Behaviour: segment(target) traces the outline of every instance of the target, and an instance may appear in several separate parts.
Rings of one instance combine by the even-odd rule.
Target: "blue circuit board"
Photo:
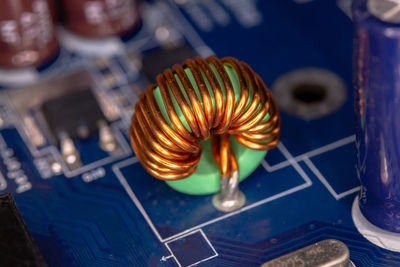
[[[351,260],[357,266],[400,266],[400,254],[377,247],[362,237],[355,228],[351,215],[351,207],[359,189],[355,168],[356,157],[354,129],[352,74],[352,27],[350,1],[318,0],[260,0],[160,1],[143,2],[143,23],[138,33],[130,39],[119,41],[124,50],[113,56],[87,57],[71,51],[61,38],[63,49],[52,64],[38,73],[37,83],[50,83],[67,76],[71,84],[87,78],[112,119],[111,128],[121,148],[117,154],[107,154],[98,147],[98,137],[77,143],[83,165],[71,170],[63,163],[59,147],[52,144],[41,125],[34,106],[26,108],[20,100],[43,87],[30,84],[16,88],[5,88],[0,93],[0,193],[11,192],[26,223],[47,263],[53,266],[257,266],[271,259],[324,239],[331,238],[341,240],[349,247]],[[130,148],[128,132],[134,105],[148,83],[134,60],[168,43],[184,43],[202,57],[214,54],[219,57],[232,56],[248,63],[270,87],[279,76],[294,70],[306,67],[320,68],[333,72],[343,80],[347,88],[347,100],[338,110],[321,118],[305,120],[282,111],[282,138],[278,146],[270,152],[252,175],[239,185],[246,197],[246,203],[241,209],[228,213],[218,212],[211,203],[212,196],[193,196],[181,194],[145,172]],[[169,35],[161,34],[166,27]]]

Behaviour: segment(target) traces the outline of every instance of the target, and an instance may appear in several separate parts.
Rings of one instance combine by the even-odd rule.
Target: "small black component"
[[[85,89],[81,90],[76,90],[60,97],[51,99],[43,103],[41,108],[44,117],[48,125],[48,127],[55,140],[59,140],[60,133],[66,133],[70,138],[75,139],[87,137],[98,131],[98,123],[102,120],[106,121],[105,117],[98,103],[98,102],[91,89]]]
[[[0,266],[23,266],[40,267],[47,266],[26,226],[18,210],[11,194],[8,193],[0,195]]]
[[[156,76],[161,73],[166,69],[171,67],[175,64],[181,64],[184,60],[192,58],[197,56],[193,49],[186,45],[170,48],[166,48],[154,50],[144,55],[142,61],[142,70],[147,79],[152,83],[156,83]]]

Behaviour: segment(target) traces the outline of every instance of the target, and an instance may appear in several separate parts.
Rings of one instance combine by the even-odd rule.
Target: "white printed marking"
[[[17,187],[15,190],[17,194],[25,192],[31,189],[32,185],[27,175],[22,167],[22,164],[15,155],[15,151],[7,145],[2,135],[0,133],[0,159],[2,159],[6,169],[6,174],[7,178],[14,181]],[[6,181],[3,177],[4,182],[0,183],[6,186],[7,185]]]
[[[398,12],[400,12],[400,0],[385,0],[391,2],[396,5],[395,6],[387,11],[382,15],[382,18],[385,20],[389,20],[396,15],[397,15]]]
[[[292,156],[290,153],[283,144],[281,141],[280,143],[278,143],[277,147],[281,152],[287,159],[290,163],[296,170],[302,178],[306,181],[307,185],[312,185],[312,181],[302,169],[298,163]]]
[[[206,241],[209,246],[210,246],[214,253],[215,254],[207,258],[203,259],[188,266],[189,267],[194,266],[202,262],[209,260],[218,256],[220,256],[219,255],[207,237],[204,233],[202,229],[198,229],[198,230],[193,231],[174,239],[170,240],[167,242],[165,242],[165,244],[168,250],[171,254],[171,255],[167,257],[171,257],[172,256],[176,261],[179,266],[182,266],[170,248],[168,244],[175,241],[183,238],[198,232],[200,232],[200,233]]]
[[[337,0],[337,5],[352,21],[352,6],[353,0]]]
[[[126,191],[131,199],[137,207],[142,214],[148,224],[157,237],[161,242],[165,242],[191,232],[195,230],[217,222],[251,209],[264,204],[289,195],[313,185],[310,179],[297,163],[291,157],[290,162],[294,163],[294,167],[298,172],[303,179],[304,179],[305,183],[272,196],[243,207],[243,208],[208,221],[190,228],[172,236],[166,238],[162,238],[160,234],[157,230],[149,216],[134,193],[123,175],[120,170],[122,168],[139,162],[135,156],[134,157],[113,165],[112,169],[115,174]],[[292,156],[286,150],[285,155]],[[287,148],[282,148],[284,150]]]
[[[172,258],[174,258],[174,256],[172,255],[168,255],[170,256],[164,256],[159,260],[165,262],[169,259]]]
[[[345,138],[339,140],[327,145],[323,146],[319,148],[306,153],[299,156],[295,157],[296,160],[300,160],[302,159],[314,157],[314,156],[319,155],[338,148],[351,143],[355,141],[355,135],[352,135]]]
[[[150,218],[132,190],[120,170],[122,168],[138,162],[138,159],[135,157],[121,162],[115,165],[113,165],[112,169],[122,185],[128,194],[131,199],[137,207],[144,217],[146,221],[157,237],[162,243],[163,239],[162,238],[156,229]]]
[[[101,167],[101,168],[94,169],[90,171],[83,174],[82,176],[82,180],[87,183],[89,183],[93,181],[97,180],[104,177],[106,174],[106,173],[105,169]]]
[[[351,194],[358,192],[361,188],[362,187],[358,186],[356,187],[351,189],[347,191],[341,193],[337,195],[339,199]]]
[[[355,141],[355,135],[350,135],[352,136],[349,136],[329,144],[318,148],[297,156],[293,158],[296,162],[298,162],[302,161],[307,158],[309,158],[328,152],[346,145],[351,143]],[[279,163],[272,166],[267,162],[263,160],[262,164],[265,169],[269,172],[272,172],[286,167],[290,165],[290,162],[287,160]]]
[[[182,232],[172,236],[164,239],[164,241],[167,241],[173,238],[175,238],[181,235],[192,231],[199,228],[202,228],[209,225],[220,221],[243,212],[259,206],[278,199],[292,194],[298,191],[300,191],[310,186],[309,184],[305,183],[304,184],[297,186],[270,197],[259,201],[235,211],[206,222],[193,227]]]
[[[304,161],[306,164],[316,176],[327,189],[334,197],[337,201],[338,199],[337,195],[336,193],[329,183],[327,181],[325,178],[319,171],[311,161],[307,158]]]
[[[326,179],[320,172],[312,162],[310,159],[306,158],[304,160],[305,163],[316,176],[327,189],[336,200],[338,200],[350,194],[357,192],[360,188],[359,186],[339,194],[338,195]]]
[[[287,160],[273,166],[270,166],[268,162],[264,159],[263,159],[261,163],[264,168],[269,172],[273,172],[280,169],[284,168],[288,166],[290,166],[290,162],[288,161]]]

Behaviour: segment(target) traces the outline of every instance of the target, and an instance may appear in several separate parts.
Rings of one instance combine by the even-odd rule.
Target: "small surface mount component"
[[[64,166],[63,170],[75,170],[81,167],[109,156],[114,156],[122,154],[122,148],[110,125],[119,118],[118,108],[105,92],[97,89],[93,84],[93,80],[87,71],[79,70],[62,77],[13,89],[6,92],[22,123],[21,127],[34,148],[40,150],[50,146],[56,146],[60,156],[55,156],[47,163],[54,168],[54,174],[60,174],[60,168]]]
[[[195,57],[197,55],[194,50],[186,45],[183,45],[170,48],[164,48],[151,51],[143,56],[142,63],[142,70],[146,78],[152,83],[156,83],[156,76],[161,73],[166,69],[171,67],[175,64],[180,64],[186,59]]]
[[[327,239],[298,250],[265,263],[261,267],[297,266],[308,267],[349,267],[354,266],[349,259],[349,251],[346,245],[340,241],[332,239]]]
[[[117,143],[96,98],[91,89],[86,88],[81,90],[76,90],[56,98],[50,99],[43,103],[41,107],[42,112],[52,138],[56,144],[60,146],[61,153],[64,160],[70,167],[74,168],[80,166],[79,158],[80,158],[78,149],[75,147],[74,140],[79,139],[85,139],[98,133],[100,141],[100,146],[104,151],[111,152],[117,148]]]
[[[59,142],[61,141],[63,135],[68,135],[71,139],[82,138],[80,139],[86,138],[98,131],[98,126],[101,121],[106,121],[105,117],[98,103],[96,98],[91,90],[87,88],[82,90],[77,90],[53,99],[50,99],[43,103],[41,108],[51,134],[53,138]]]
[[[0,261],[0,266],[21,266],[42,267],[47,266],[26,226],[10,193],[0,195]]]

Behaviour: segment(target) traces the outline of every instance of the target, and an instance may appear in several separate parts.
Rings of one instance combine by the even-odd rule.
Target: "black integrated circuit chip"
[[[81,90],[75,90],[72,92],[47,101],[42,104],[41,109],[44,117],[48,125],[48,127],[54,139],[58,141],[60,133],[65,133],[73,139],[78,138],[82,138],[82,134],[80,130],[82,127],[87,130],[87,136],[97,132],[98,130],[98,123],[102,120],[106,121],[105,117],[100,107],[98,102],[91,89],[85,89]]]
[[[20,266],[43,267],[47,265],[40,253],[38,248],[28,230],[19,212],[11,194],[8,193],[0,195],[0,266]]]
[[[175,64],[181,64],[184,60],[192,58],[198,56],[193,49],[186,45],[169,48],[164,48],[155,50],[148,53],[143,56],[142,63],[142,70],[147,79],[152,83],[156,83],[156,76],[161,73],[166,69],[171,67]]]

